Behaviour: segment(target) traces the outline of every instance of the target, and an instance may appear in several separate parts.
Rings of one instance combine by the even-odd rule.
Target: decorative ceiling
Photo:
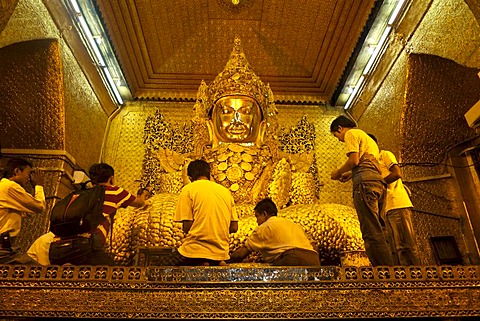
[[[163,0],[95,0],[134,99],[194,99],[202,79],[209,83],[223,70],[232,50],[235,37],[240,38],[246,57],[255,73],[266,83],[270,84],[276,100],[302,102],[327,102],[332,98],[374,5],[374,0]]]

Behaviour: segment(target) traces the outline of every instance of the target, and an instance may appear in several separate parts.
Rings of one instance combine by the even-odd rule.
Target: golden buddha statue
[[[185,172],[186,166],[191,160],[203,158],[210,164],[212,180],[230,189],[235,200],[240,219],[238,232],[233,235],[231,241],[231,250],[238,248],[257,226],[252,207],[261,199],[269,196],[279,208],[279,214],[301,224],[316,244],[322,257],[338,257],[340,250],[362,250],[363,243],[354,209],[340,205],[319,203],[316,165],[314,155],[314,128],[303,118],[295,130],[303,129],[304,144],[294,143],[286,139],[288,132],[280,133],[273,94],[268,84],[264,84],[252,70],[243,52],[239,39],[235,39],[233,51],[224,69],[209,86],[202,80],[193,110],[192,124],[174,129],[160,113],[148,120],[145,129],[146,155],[143,184],[153,186],[155,195],[151,198],[152,207],[133,213],[128,212],[117,215],[115,231],[119,231],[113,245],[118,263],[128,263],[138,246],[161,246],[166,247],[179,246],[183,238],[181,225],[172,221],[179,192],[188,179]]]

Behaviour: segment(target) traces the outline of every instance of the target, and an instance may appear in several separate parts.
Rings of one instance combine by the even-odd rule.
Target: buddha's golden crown
[[[246,58],[239,38],[235,38],[234,43],[234,47],[227,63],[223,71],[219,73],[213,82],[209,86],[209,92],[210,100],[213,104],[219,99],[223,97],[235,95],[241,95],[251,97],[255,99],[262,110],[264,117],[267,117],[270,102],[273,102],[273,96],[269,86],[264,84],[258,76],[252,70]]]

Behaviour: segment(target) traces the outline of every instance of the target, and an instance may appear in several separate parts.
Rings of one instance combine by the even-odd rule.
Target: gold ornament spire
[[[258,135],[255,144],[260,145],[265,142],[277,140],[278,123],[277,122],[277,111],[272,91],[268,84],[264,84],[258,76],[252,70],[246,58],[239,38],[235,38],[234,46],[229,59],[223,71],[219,73],[212,83],[208,87],[203,80],[198,91],[195,105],[193,109],[193,121],[196,126],[194,138],[196,146],[205,146],[207,141],[211,146],[217,146],[220,141],[230,141],[221,135],[219,129],[223,134],[223,129],[218,128],[219,120],[216,120],[216,127],[212,118],[214,108],[220,99],[227,98],[231,98],[247,102],[250,99],[256,102],[261,112],[255,128],[255,124],[250,128],[258,131],[255,133],[251,131],[250,135]],[[249,142],[252,137],[247,137],[245,140]],[[234,140],[241,140],[238,136]]]
[[[264,84],[258,76],[252,70],[246,58],[239,38],[235,38],[234,43],[234,47],[227,63],[223,71],[217,75],[214,81],[210,84],[209,89],[210,98],[213,104],[219,99],[228,96],[233,96],[237,95],[251,97],[257,102],[261,109],[264,119],[268,117],[268,104],[273,101],[273,97],[268,98],[271,93],[268,86]]]

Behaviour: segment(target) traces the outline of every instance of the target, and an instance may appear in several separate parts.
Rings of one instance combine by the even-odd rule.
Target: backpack
[[[56,203],[51,210],[50,221],[50,229],[56,236],[65,237],[91,232],[101,223],[106,219],[103,215],[102,211],[105,194],[105,189],[102,185],[97,185],[92,188],[78,190],[71,193]]]

